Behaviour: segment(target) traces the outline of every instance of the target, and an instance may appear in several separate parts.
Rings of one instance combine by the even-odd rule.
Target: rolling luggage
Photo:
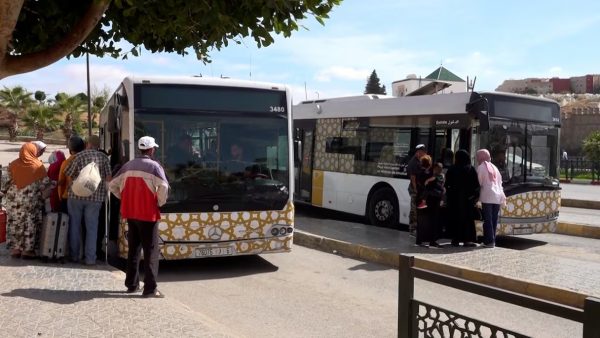
[[[57,259],[62,260],[66,254],[68,225],[69,221],[69,216],[64,213],[50,212],[44,218],[40,242],[40,255],[44,259]]]

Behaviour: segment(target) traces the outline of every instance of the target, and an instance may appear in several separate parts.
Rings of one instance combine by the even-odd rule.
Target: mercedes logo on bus
[[[209,238],[213,240],[217,240],[221,238],[223,232],[221,228],[217,227],[213,227],[208,230],[208,234]]]

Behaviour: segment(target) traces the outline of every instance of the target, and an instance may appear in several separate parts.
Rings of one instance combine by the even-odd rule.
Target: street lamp
[[[318,91],[315,91],[315,93],[317,96],[317,100],[320,99],[320,95]]]

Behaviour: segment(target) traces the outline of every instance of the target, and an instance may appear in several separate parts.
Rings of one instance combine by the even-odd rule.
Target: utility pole
[[[91,110],[91,106],[90,85],[90,81],[89,60],[89,52],[86,52],[86,63],[87,83],[87,94],[88,122],[88,136],[92,136],[92,127]]]

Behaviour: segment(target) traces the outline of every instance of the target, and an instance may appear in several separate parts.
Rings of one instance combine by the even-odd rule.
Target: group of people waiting
[[[141,137],[138,141],[140,156],[124,164],[112,177],[109,159],[106,153],[99,150],[100,138],[92,134],[86,142],[79,136],[72,136],[68,141],[69,159],[59,150],[50,155],[48,171],[39,157],[44,153],[46,145],[39,141],[24,143],[20,149],[19,158],[9,164],[7,180],[2,189],[7,215],[7,246],[12,257],[30,259],[36,257],[40,244],[44,213],[64,213],[69,215],[68,240],[68,259],[73,262],[80,262],[86,265],[96,265],[97,249],[102,237],[98,235],[99,221],[102,217],[101,210],[109,191],[120,200],[120,216],[128,221],[128,255],[125,285],[129,294],[141,291],[139,275],[140,254],[143,247],[145,276],[142,297],[164,297],[157,289],[156,277],[158,273],[159,248],[158,239],[158,221],[161,217],[159,207],[166,203],[169,187],[163,168],[153,158],[157,145],[154,138],[147,136]],[[80,196],[74,192],[73,183],[85,167],[93,161],[102,180],[90,196]],[[85,230],[84,241],[83,262],[80,257],[83,230]]]
[[[80,259],[82,224],[85,224],[84,263],[88,265],[96,265],[98,238],[98,228],[101,208],[107,195],[106,183],[110,178],[110,167],[107,155],[98,150],[100,141],[98,136],[92,135],[85,141],[79,136],[72,136],[68,141],[69,158],[60,150],[54,151],[49,158],[50,165],[47,170],[40,158],[47,147],[42,141],[28,142],[22,145],[18,158],[9,164],[6,182],[3,187],[4,203],[7,213],[7,246],[12,257],[17,258],[21,257],[26,259],[36,257],[40,245],[43,214],[53,212],[61,212],[69,215],[68,244],[69,260],[77,263]],[[96,162],[102,182],[91,196],[84,197],[74,194],[71,188],[72,181],[89,162]]]
[[[498,169],[491,161],[490,152],[485,149],[478,150],[476,154],[477,167],[472,166],[470,155],[466,150],[458,150],[454,156],[453,164],[447,170],[445,175],[442,163],[433,163],[431,157],[427,154],[426,145],[420,144],[416,146],[414,157],[408,163],[407,172],[410,178],[408,190],[411,197],[411,208],[409,218],[409,231],[416,239],[415,245],[437,248],[441,247],[437,241],[442,235],[443,228],[445,228],[447,236],[450,237],[452,246],[476,247],[477,236],[475,226],[475,221],[480,213],[483,218],[483,247],[495,247],[495,236],[499,217],[500,207],[506,203],[506,197],[503,190],[502,178]]]

